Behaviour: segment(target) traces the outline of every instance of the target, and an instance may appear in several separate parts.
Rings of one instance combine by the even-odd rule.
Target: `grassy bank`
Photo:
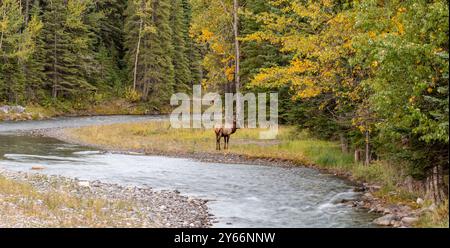
[[[82,197],[75,196],[63,190],[52,189],[44,192],[36,189],[30,184],[10,179],[0,175],[0,226],[7,227],[116,227],[125,226],[129,220],[124,216],[116,213],[126,211],[132,206],[130,203],[119,200],[108,200],[100,198]]]
[[[294,127],[286,126],[280,127],[278,138],[274,140],[259,140],[260,129],[241,129],[231,137],[229,150],[215,151],[215,136],[213,130],[193,129],[174,129],[170,127],[170,123],[165,121],[159,122],[120,124],[101,126],[94,126],[67,130],[66,133],[71,139],[78,140],[84,143],[98,145],[112,149],[123,150],[139,150],[152,154],[193,154],[198,153],[239,155],[251,159],[285,160],[294,162],[295,164],[307,166],[315,166],[339,174],[350,174],[357,180],[390,185],[394,185],[399,179],[396,169],[385,163],[377,163],[370,167],[354,163],[352,155],[342,153],[337,143],[312,138],[305,132],[298,132]]]
[[[144,152],[150,154],[167,154],[179,156],[192,154],[237,155],[250,159],[260,159],[289,161],[301,166],[310,166],[348,177],[354,181],[379,185],[380,189],[374,195],[387,204],[403,204],[415,209],[420,207],[416,202],[417,197],[420,197],[420,192],[412,192],[400,186],[405,180],[400,166],[394,166],[383,161],[379,161],[370,166],[354,163],[352,155],[342,153],[338,144],[334,142],[320,140],[312,138],[305,132],[298,132],[295,127],[285,126],[280,127],[278,138],[274,140],[259,140],[259,129],[242,129],[232,136],[230,143],[230,149],[226,151],[215,151],[215,136],[212,130],[186,129],[173,129],[167,121],[156,122],[109,125],[105,126],[95,126],[66,130],[65,132],[69,139],[78,141],[85,144],[91,144],[114,150],[128,150]],[[443,219],[448,219],[448,212],[441,210],[435,213],[424,216],[419,223],[419,226],[449,226]]]

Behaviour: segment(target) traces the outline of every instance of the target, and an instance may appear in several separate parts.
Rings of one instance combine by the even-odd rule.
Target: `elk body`
[[[228,149],[229,145],[229,140],[231,135],[235,133],[237,131],[236,120],[233,121],[233,126],[231,127],[226,126],[228,125],[216,125],[214,129],[216,136],[216,150],[221,150],[221,146],[220,142],[222,137],[224,138],[224,148],[225,150]]]

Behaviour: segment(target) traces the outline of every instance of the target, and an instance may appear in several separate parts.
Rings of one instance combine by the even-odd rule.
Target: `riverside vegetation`
[[[179,193],[170,191],[156,192],[148,188],[124,187],[118,185],[102,183],[97,181],[90,182],[56,176],[50,176],[28,173],[13,172],[0,169],[0,227],[16,227],[20,228],[41,227],[109,227],[134,228],[141,227],[149,228],[164,227],[208,227],[210,223],[210,218],[204,201],[181,196]]]
[[[397,178],[388,186],[395,191],[405,185],[440,210],[438,216],[448,211],[448,164],[449,120],[448,93],[449,43],[448,0],[394,0],[390,1],[368,0],[267,0],[94,0],[2,0],[0,6],[0,106],[26,106],[27,114],[0,113],[0,120],[36,119],[64,115],[115,114],[155,114],[171,112],[170,99],[172,93],[189,92],[193,85],[201,84],[205,92],[279,92],[280,123],[307,131],[311,138],[308,142],[294,140],[269,151],[276,157],[291,156],[294,160],[303,159],[327,166],[334,163],[351,169],[353,175],[387,181]],[[246,144],[253,153],[264,156],[266,145]],[[331,141],[333,149],[323,154],[323,141]],[[340,150],[344,155],[324,155]],[[429,217],[429,221],[443,218]],[[339,149],[333,142],[340,142]]]
[[[259,140],[259,129],[241,129],[234,135],[231,148],[223,152],[216,150],[213,130],[193,129],[173,129],[168,121],[153,121],[146,123],[120,124],[95,126],[71,129],[67,129],[52,135],[66,141],[97,146],[101,148],[116,151],[127,151],[174,156],[189,157],[204,160],[219,161],[229,163],[246,163],[261,160],[272,165],[278,162],[296,166],[311,166],[352,180],[361,184],[365,183],[375,189],[371,193],[380,201],[373,202],[365,207],[377,211],[375,205],[401,205],[420,212],[417,226],[433,227],[448,227],[448,201],[437,207],[430,202],[419,202],[416,200],[424,197],[423,189],[411,186],[415,183],[405,184],[409,175],[402,173],[401,167],[382,161],[375,162],[371,166],[367,166],[362,163],[355,163],[353,156],[342,152],[339,144],[335,142],[325,141],[314,138],[305,131],[299,132],[297,128],[292,126],[282,126],[279,131],[279,137],[275,140]],[[419,211],[423,209],[427,209],[431,205],[431,211]],[[382,208],[381,213],[386,209]]]

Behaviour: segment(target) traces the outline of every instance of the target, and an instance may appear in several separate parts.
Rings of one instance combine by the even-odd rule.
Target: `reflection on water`
[[[217,227],[371,227],[371,221],[377,216],[340,204],[342,199],[356,198],[356,193],[352,192],[352,187],[342,180],[305,168],[285,168],[251,165],[204,163],[191,160],[153,156],[113,154],[88,148],[64,143],[54,139],[38,137],[17,136],[10,134],[0,136],[0,167],[18,171],[29,171],[32,166],[43,166],[47,168],[39,173],[68,176],[89,180],[95,180],[130,185],[147,185],[157,189],[179,190],[183,194],[199,197],[210,200],[209,207],[218,220]]]

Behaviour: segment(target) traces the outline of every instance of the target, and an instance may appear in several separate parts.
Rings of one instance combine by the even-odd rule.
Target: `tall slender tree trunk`
[[[430,200],[437,204],[441,203],[442,202],[446,199],[448,198],[448,189],[445,184],[443,174],[444,176],[443,166],[441,165],[437,165],[430,169],[426,180],[426,197]]]
[[[340,138],[341,150],[343,153],[347,153],[349,152],[348,147],[348,142],[347,138],[344,133],[340,133],[339,136]]]
[[[24,17],[25,27],[29,26],[28,25],[29,19],[29,1],[31,0],[26,0],[25,3],[25,10]],[[26,88],[27,99],[32,99],[33,97],[33,90],[29,89],[31,85],[27,82],[25,86]],[[22,70],[25,76],[28,77],[28,72],[27,63],[23,63],[22,66]]]
[[[0,39],[0,51],[2,49],[4,34],[4,32],[1,32]]]
[[[54,38],[54,60],[53,69],[54,69],[52,93],[52,96],[55,100],[57,97],[58,92],[57,67],[57,34],[55,29]]]
[[[4,37],[4,32],[1,32],[0,39],[0,50],[2,50],[3,41]],[[4,18],[6,14],[6,10],[4,10],[2,14],[2,19]]]
[[[142,36],[143,18],[141,16],[140,20],[139,29],[138,41],[136,51],[134,67],[134,75],[133,86],[133,90],[136,90],[137,84],[137,70],[139,57],[141,41],[142,37]]]
[[[236,93],[240,93],[241,84],[240,79],[240,54],[239,33],[239,18],[238,14],[239,8],[239,2],[238,0],[234,0],[233,5],[233,28],[234,34],[235,56],[235,91]],[[236,119],[240,119],[241,100],[239,94],[236,99],[236,115],[239,117]]]
[[[25,5],[25,25],[28,25],[29,19],[29,0],[26,0],[25,3],[26,7]]]
[[[56,99],[58,94],[58,86],[57,67],[57,62],[58,64],[57,55],[57,31],[55,28],[54,33],[53,52],[54,59],[53,60],[53,76],[52,95],[53,99]],[[53,1],[50,1],[51,9],[53,11],[54,15],[54,19],[56,20],[56,11],[54,11]]]
[[[370,133],[371,132],[367,131],[365,133],[365,165],[370,165],[371,161],[370,143]]]

